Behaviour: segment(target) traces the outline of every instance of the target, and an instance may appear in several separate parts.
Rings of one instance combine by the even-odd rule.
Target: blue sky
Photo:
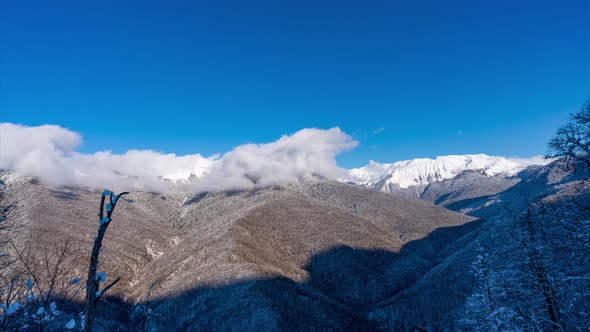
[[[119,152],[134,148],[186,154],[198,152],[204,155],[224,152],[239,144],[268,142],[306,127],[330,128],[338,126],[362,143],[358,148],[338,157],[343,167],[361,166],[371,159],[384,162],[437,155],[473,153],[523,157],[545,153],[545,145],[558,126],[590,96],[590,5],[588,1],[470,1],[292,1],[163,1],[159,2],[103,1],[94,4],[54,1],[5,1],[0,12],[0,57],[1,63],[0,120],[28,125],[57,124],[83,134],[82,151],[110,150]]]

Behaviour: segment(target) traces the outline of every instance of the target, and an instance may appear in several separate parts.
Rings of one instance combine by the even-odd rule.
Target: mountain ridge
[[[530,236],[522,215],[533,218],[539,230],[535,236],[553,236],[536,248],[550,258],[544,263],[559,282],[552,284],[560,298],[571,298],[572,290],[585,289],[588,241],[590,232],[590,186],[587,172],[570,170],[564,163],[555,162],[546,166],[530,167],[507,181],[505,173],[490,176],[478,171],[464,171],[454,178],[430,184],[421,199],[326,179],[258,189],[196,194],[133,192],[122,201],[105,242],[102,264],[109,277],[122,276],[122,281],[111,292],[116,301],[106,301],[104,306],[121,315],[132,314],[146,304],[155,314],[147,324],[154,330],[240,329],[245,330],[306,330],[311,326],[332,330],[410,330],[414,326],[434,331],[469,330],[482,319],[480,295],[485,284],[474,270],[480,252],[484,251],[489,259],[493,299],[510,308],[524,308],[526,314],[544,314],[544,301],[534,296],[537,276],[526,262],[531,257]],[[80,261],[72,272],[77,278],[84,275],[85,255],[95,233],[97,201],[100,191],[75,187],[51,188],[35,178],[0,171],[0,179],[5,181],[1,198],[11,209],[11,220],[22,226],[12,237],[18,246],[29,245],[34,252],[42,252],[46,246],[69,237],[78,250],[74,256]],[[98,330],[123,330],[133,330],[138,319],[114,321],[106,314],[98,319],[103,328]],[[590,293],[586,292],[574,300],[570,321],[583,321]],[[518,296],[504,296],[515,281],[524,286]],[[151,284],[156,284],[150,301],[145,300],[146,291]],[[77,313],[69,312],[63,315],[62,325]],[[547,330],[548,324],[540,321],[537,330]],[[518,316],[511,324],[525,326]]]
[[[434,159],[426,158],[420,158],[390,163],[380,163],[372,161],[366,166],[349,170],[349,177],[341,180],[354,183],[385,192],[393,192],[397,189],[408,189],[412,187],[426,186],[430,184],[454,178],[465,171],[478,171],[482,174],[489,177],[500,175],[508,177],[514,176],[519,172],[533,165],[545,165],[552,161],[541,157],[534,157],[526,159],[518,158],[509,158],[480,154],[457,155],[439,156]]]

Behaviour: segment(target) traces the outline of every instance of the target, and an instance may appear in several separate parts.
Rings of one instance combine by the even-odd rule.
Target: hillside
[[[187,199],[178,192],[173,195],[131,193],[120,205],[105,241],[102,267],[111,279],[120,275],[123,281],[113,289],[113,294],[122,298],[129,305],[142,301],[150,284],[157,283],[153,296],[155,311],[167,318],[173,311],[176,318],[173,328],[205,325],[221,328],[229,323],[223,317],[243,317],[230,321],[233,328],[241,324],[245,328],[280,326],[295,326],[303,316],[313,320],[320,326],[335,329],[371,324],[365,314],[374,304],[387,299],[413,284],[448,254],[446,248],[478,226],[473,219],[416,199],[391,196],[364,188],[335,182],[311,182],[293,186],[282,186],[259,190],[205,194]],[[11,216],[22,227],[15,236],[19,244],[33,238],[32,249],[42,251],[44,246],[70,237],[87,256],[97,225],[96,214],[99,192],[80,188],[51,189],[35,179],[4,172],[1,176],[6,185],[3,203],[15,204]],[[74,270],[82,276],[86,268],[83,259]],[[155,326],[169,326],[170,321],[154,319]],[[196,314],[191,308],[202,307],[208,314]],[[436,230],[440,236],[428,238],[428,234]],[[230,299],[226,298],[228,289],[232,289]]]
[[[497,194],[475,200],[465,199],[470,203],[463,211],[486,220],[467,242],[458,241],[450,250],[454,253],[423,276],[420,281],[392,298],[379,304],[371,315],[378,320],[387,320],[398,329],[405,330],[417,324],[430,330],[470,330],[474,328],[508,330],[548,330],[554,320],[561,330],[583,330],[589,328],[587,315],[590,310],[589,262],[587,253],[590,248],[590,185],[587,169],[569,169],[564,163],[556,162],[520,175],[524,178],[515,185]]]
[[[530,167],[513,176],[483,174],[478,171],[464,171],[452,178],[427,184],[420,200],[404,194],[380,192],[363,186],[316,178],[294,184],[257,189],[191,195],[189,183],[177,182],[168,194],[133,192],[120,202],[106,238],[101,266],[111,280],[119,275],[122,279],[102,305],[98,323],[101,330],[130,330],[144,324],[156,330],[240,329],[245,330],[405,330],[417,327],[433,330],[470,330],[475,326],[508,329],[548,329],[547,320],[569,326],[583,326],[590,299],[587,252],[590,248],[590,188],[587,171],[556,162],[543,166]],[[19,226],[9,235],[16,245],[40,256],[69,240],[74,250],[68,253],[72,263],[66,279],[74,277],[84,278],[86,261],[98,223],[96,214],[101,191],[76,187],[49,187],[35,178],[2,171],[0,178],[4,183],[0,205],[9,207],[8,221]],[[75,316],[79,304],[71,303],[54,327]],[[150,308],[149,320],[141,319],[142,308]],[[543,304],[550,299],[554,313],[550,315]],[[146,297],[150,285],[154,285],[149,302]]]

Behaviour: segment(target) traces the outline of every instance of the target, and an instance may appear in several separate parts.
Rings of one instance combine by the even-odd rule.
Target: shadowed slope
[[[463,225],[437,229],[426,237],[406,244],[398,252],[381,249],[365,249],[338,245],[312,255],[302,269],[308,277],[298,282],[281,276],[249,279],[222,285],[208,286],[204,285],[177,295],[160,297],[149,304],[157,314],[150,322],[150,326],[157,330],[196,331],[204,329],[211,330],[224,330],[229,329],[255,331],[284,330],[288,331],[313,330],[352,331],[383,330],[412,325],[409,321],[392,322],[370,313],[380,305],[420,279],[427,272],[448,256],[445,251],[435,254],[428,263],[415,265],[416,249],[439,247],[443,241],[452,244],[456,241],[460,241],[472,231],[481,226],[481,222],[475,221]],[[400,271],[410,271],[405,278],[400,278]],[[428,307],[428,298],[421,304]],[[174,322],[166,317],[175,317]]]
[[[460,227],[473,219],[419,200],[388,195],[359,187],[325,181],[297,186],[278,187],[252,191],[200,195],[196,200],[178,193],[167,195],[134,192],[122,202],[106,237],[102,268],[111,279],[121,275],[123,281],[112,290],[114,296],[123,298],[127,304],[141,303],[149,286],[155,282],[155,311],[161,314],[154,323],[160,328],[187,330],[203,327],[220,328],[253,327],[291,329],[310,327],[334,329],[374,328],[374,323],[367,321],[366,315],[375,304],[386,300],[414,283],[442,259],[448,246],[472,229]],[[98,191],[75,188],[63,188],[53,191],[31,178],[3,173],[11,199],[19,204],[14,216],[25,226],[15,239],[20,243],[30,237],[41,239],[36,248],[42,251],[42,245],[68,237],[89,250],[98,223],[96,215]],[[446,227],[453,231],[438,232],[436,237],[423,238],[436,229]]]

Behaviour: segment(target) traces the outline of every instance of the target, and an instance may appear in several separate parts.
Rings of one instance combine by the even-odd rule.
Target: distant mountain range
[[[379,331],[410,330],[417,327],[431,331],[512,330],[548,330],[558,320],[547,312],[547,300],[559,302],[560,322],[587,331],[590,299],[587,253],[590,249],[590,184],[588,171],[570,169],[561,162],[541,159],[518,160],[482,155],[467,155],[405,161],[389,164],[373,163],[351,171],[338,181],[316,177],[290,184],[257,189],[191,194],[189,179],[176,179],[175,189],[167,193],[133,192],[119,204],[107,235],[100,268],[111,278],[122,277],[99,317],[99,331],[138,330],[142,324],[152,331],[235,330],[375,330]],[[87,255],[98,224],[96,213],[100,191],[91,188],[47,186],[35,178],[4,171],[1,204],[10,207],[10,218],[21,227],[11,236],[17,245],[28,245],[34,253],[68,238],[74,241],[78,257]],[[70,304],[72,309],[64,308],[62,315],[51,323],[58,327],[77,317],[77,306]],[[81,277],[87,265],[83,258],[71,272]],[[147,307],[154,313],[146,323],[137,313]],[[156,284],[149,302],[145,296],[151,284]]]
[[[340,177],[338,181],[360,185],[383,192],[397,192],[412,188],[416,190],[423,189],[430,184],[451,179],[466,171],[477,172],[487,177],[501,176],[510,177],[531,166],[546,165],[552,161],[541,156],[529,158],[510,158],[477,154],[473,155],[457,155],[441,156],[434,159],[421,158],[390,163],[381,163],[370,161],[368,165],[358,168],[346,170],[347,175]],[[208,173],[214,163],[197,165],[193,172],[186,172],[168,176],[162,178],[175,182],[194,181]]]
[[[466,171],[474,171],[489,177],[500,175],[507,177],[512,176],[532,165],[546,165],[551,161],[540,157],[525,159],[512,159],[490,156],[483,154],[475,155],[457,155],[443,156],[432,159],[423,158],[389,163],[379,163],[372,161],[366,166],[350,170],[348,179],[343,180],[372,188],[384,192],[392,192],[413,187],[423,187],[433,183],[451,179]]]

